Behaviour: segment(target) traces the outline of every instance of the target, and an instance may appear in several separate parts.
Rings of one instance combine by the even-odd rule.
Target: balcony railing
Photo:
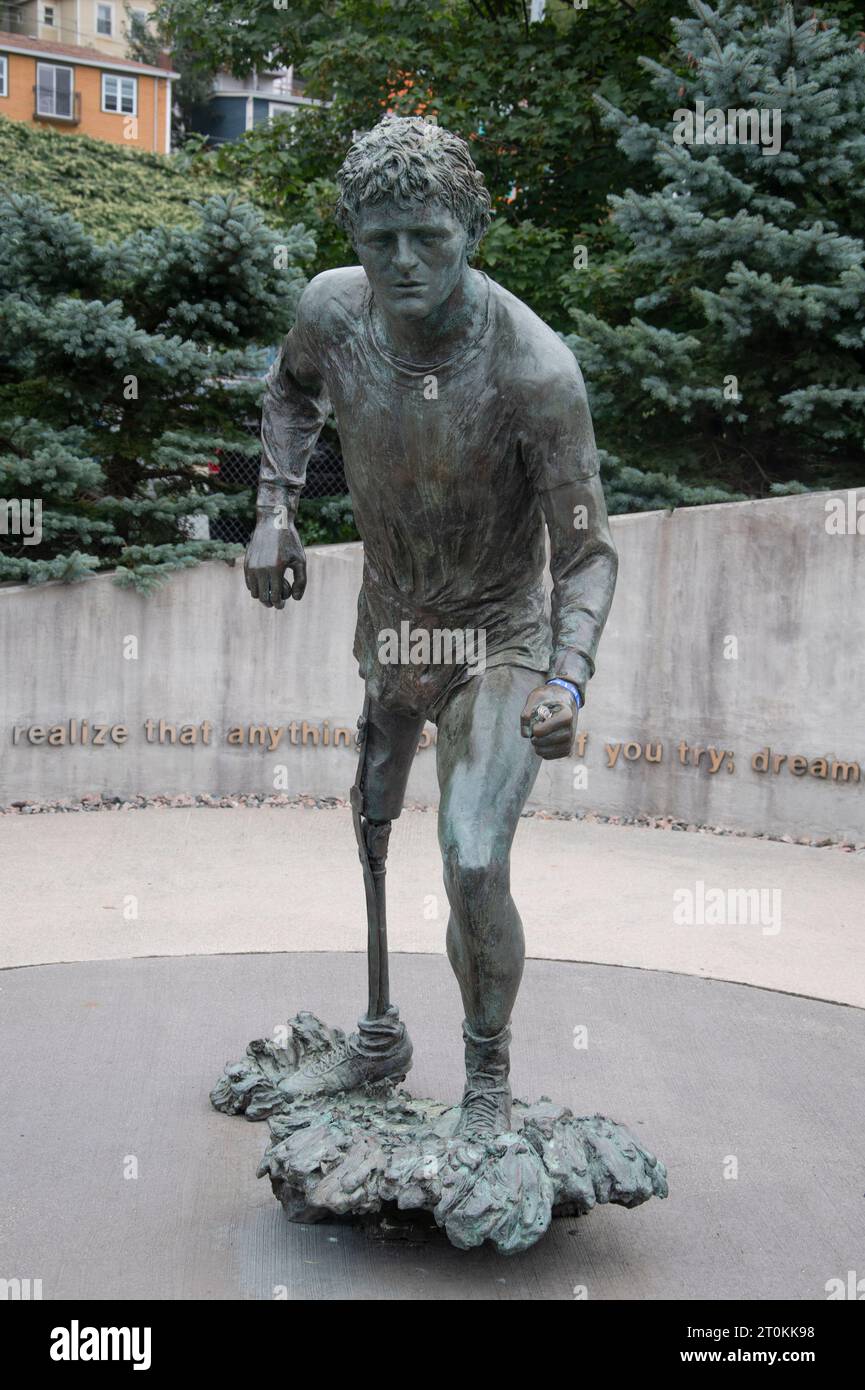
[[[40,109],[39,96],[39,90],[35,85],[32,89],[34,96],[34,109],[33,116],[35,120],[59,123],[65,125],[75,125],[80,123],[81,115],[81,94],[77,90],[71,94],[71,110],[67,113],[49,110]]]
[[[56,16],[54,24],[48,25],[31,11],[25,13],[20,9],[0,3],[0,32],[7,33],[23,38],[33,38],[46,40],[61,44],[80,46],[94,46],[94,39],[108,37],[118,39],[119,35],[108,36],[98,35],[92,30],[83,30],[75,23],[63,24],[59,12]]]
[[[129,32],[127,27],[116,28],[111,35],[100,34],[95,28],[85,29],[74,23],[65,24],[56,19],[54,25],[47,25],[32,15],[26,16],[16,10],[5,8],[0,3],[0,36],[4,33],[23,39],[38,39],[66,46],[87,47],[117,56],[135,58],[129,47]]]

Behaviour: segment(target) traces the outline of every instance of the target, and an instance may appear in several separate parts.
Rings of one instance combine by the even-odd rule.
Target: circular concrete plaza
[[[546,1095],[582,1114],[601,1112],[627,1125],[668,1166],[670,1195],[632,1210],[599,1206],[587,1217],[557,1219],[543,1239],[523,1256],[458,1250],[428,1221],[293,1226],[255,1170],[268,1140],[267,1126],[216,1113],[207,1098],[224,1065],[303,1008],[348,1029],[365,1006],[365,911],[349,811],[234,808],[0,816],[0,1034],[5,1157],[0,1174],[0,1277],[41,1280],[43,1299],[672,1299],[823,1300],[831,1282],[865,1274],[865,1176],[861,1088],[865,1065],[862,855],[763,840],[530,818],[520,823],[511,874],[530,955],[514,1018],[514,1093],[530,1101]],[[447,915],[434,815],[407,810],[393,828],[388,878],[393,993],[414,1039],[413,1094],[458,1100],[462,1074],[459,995],[443,950]],[[703,887],[764,888],[771,911],[760,921],[715,925],[676,917],[677,894]]]
[[[524,1254],[505,1259],[488,1248],[461,1253],[428,1223],[291,1225],[256,1170],[268,1127],[213,1112],[207,1095],[224,1062],[241,1056],[247,1042],[304,1007],[344,1026],[356,1017],[365,979],[363,954],[298,952],[78,962],[6,970],[2,983],[3,1110],[7,1137],[2,1177],[3,1263],[6,1275],[41,1280],[45,1299],[575,1299],[825,1299],[827,1282],[861,1266],[865,1231],[860,1100],[865,1058],[865,1014],[853,1007],[674,973],[590,964],[529,960],[514,1022],[514,1090],[521,1097],[549,1095],[583,1113],[602,1111],[626,1123],[669,1167],[670,1197],[630,1211],[600,1206],[587,1217],[557,1219],[541,1242]],[[415,1093],[457,1098],[461,1063],[459,1002],[449,967],[443,955],[400,954],[393,959],[394,992],[414,1037],[416,1064],[408,1080]],[[587,1048],[574,1048],[574,1028],[587,1029]]]

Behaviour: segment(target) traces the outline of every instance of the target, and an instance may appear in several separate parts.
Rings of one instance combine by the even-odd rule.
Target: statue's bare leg
[[[521,812],[537,776],[540,761],[529,740],[520,737],[520,713],[530,692],[544,679],[541,674],[517,667],[498,666],[471,679],[453,692],[438,720],[437,766],[440,789],[439,835],[450,913],[447,935],[448,955],[458,981],[464,1006],[467,1080],[460,1129],[465,1134],[488,1134],[506,1131],[510,1125],[509,1052],[511,1013],[524,969],[523,926],[510,892],[510,850]]]

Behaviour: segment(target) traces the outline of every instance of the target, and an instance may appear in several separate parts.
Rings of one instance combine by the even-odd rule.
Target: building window
[[[65,118],[73,118],[73,68],[37,63],[37,114]]]
[[[96,9],[96,29],[98,34],[102,36],[111,36],[113,31],[113,6],[110,4],[97,4]]]
[[[8,61],[6,55],[0,55],[0,96],[4,97],[8,95]]]
[[[137,79],[132,77],[120,77],[102,73],[102,111],[133,115],[137,115]]]
[[[132,42],[149,41],[153,36],[153,32],[148,25],[149,13],[141,8],[126,8],[126,15],[127,19],[126,30],[127,35]],[[128,48],[127,55],[132,56]]]
[[[55,22],[54,13],[54,6],[45,5],[43,8],[43,24],[49,27],[53,27]]]

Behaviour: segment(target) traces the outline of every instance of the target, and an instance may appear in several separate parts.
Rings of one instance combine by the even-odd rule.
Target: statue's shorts
[[[437,722],[454,691],[471,679],[482,679],[484,673],[464,668],[448,685],[447,689],[430,710],[420,713],[388,708],[367,691],[359,776],[363,799],[363,813],[369,820],[382,822],[395,820],[402,812],[409,773],[427,720]],[[546,678],[542,671],[536,670],[537,684],[542,684]],[[522,662],[500,664],[514,664],[527,669]]]

